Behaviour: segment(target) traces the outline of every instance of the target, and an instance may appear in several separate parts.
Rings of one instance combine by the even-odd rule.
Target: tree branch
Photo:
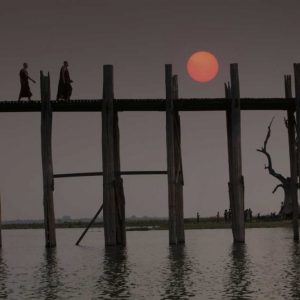
[[[272,192],[274,194],[277,190],[279,187],[284,188],[283,184],[278,184],[274,189]]]
[[[267,144],[270,138],[271,134],[271,126],[273,122],[274,118],[275,117],[273,117],[268,127],[268,129],[266,137],[262,148],[261,149],[257,149],[257,151],[262,153],[266,156],[268,161],[268,165],[265,165],[265,169],[267,169],[270,175],[271,175],[281,181],[283,185],[286,184],[286,178],[282,175],[278,173],[273,169],[271,156],[270,155],[267,151]]]

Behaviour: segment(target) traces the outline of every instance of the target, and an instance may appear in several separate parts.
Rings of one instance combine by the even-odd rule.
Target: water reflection
[[[247,251],[247,246],[244,244],[232,244],[229,255],[230,259],[227,267],[229,274],[228,279],[225,283],[225,295],[233,299],[251,299],[251,293],[252,295],[251,286],[251,276],[252,278],[251,271],[250,260]]]
[[[0,298],[2,299],[6,299],[8,298],[7,281],[8,271],[7,266],[3,258],[3,251],[4,250],[0,249]]]
[[[59,290],[61,285],[60,278],[60,273],[58,267],[56,249],[47,249],[46,247],[43,257],[43,261],[39,269],[40,280],[39,293],[45,299],[49,300],[58,298]]]
[[[300,299],[300,280],[299,282],[300,276],[300,247],[298,243],[292,243],[290,249],[289,254],[290,258],[290,262],[288,265],[290,269],[287,273],[289,274],[286,274],[290,277],[289,279],[291,285],[290,290],[290,292],[292,299]]]
[[[167,269],[169,273],[167,277],[166,282],[164,282],[164,294],[162,295],[162,299],[189,299],[195,295],[192,291],[192,281],[190,280],[190,276],[192,269],[192,265],[187,255],[186,250],[184,245],[179,245],[177,246],[169,246],[169,253],[168,258],[169,266],[165,269]]]
[[[128,278],[130,273],[127,262],[127,252],[126,248],[122,247],[113,247],[105,249],[103,265],[103,275],[99,279],[97,283],[98,299],[130,299],[130,295]]]

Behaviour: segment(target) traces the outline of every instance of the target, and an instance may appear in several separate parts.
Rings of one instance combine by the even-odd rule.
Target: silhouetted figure
[[[30,79],[33,83],[37,83],[28,75],[28,64],[26,63],[24,63],[22,68],[19,73],[21,87],[18,100],[20,101],[22,97],[23,98],[28,98],[28,100],[31,100],[32,94],[29,85],[29,81]]]
[[[232,216],[232,211],[230,207],[228,214],[228,219],[231,220]]]
[[[200,216],[198,211],[197,213],[197,223],[201,222],[200,221]]]
[[[227,209],[225,209],[224,214],[224,219],[226,223],[228,220],[228,213]]]
[[[248,215],[248,209],[244,210],[244,221],[246,222],[248,218],[247,219]]]
[[[217,222],[219,222],[220,218],[220,214],[218,210],[217,215]]]
[[[249,221],[252,222],[252,216],[253,218],[252,211],[249,207],[248,211],[249,215]]]
[[[61,99],[66,100],[70,100],[70,99],[72,92],[72,88],[71,83],[73,82],[70,78],[70,76],[68,68],[68,62],[66,61],[64,61],[64,63],[60,70],[60,74],[59,81],[57,96],[57,100]]]

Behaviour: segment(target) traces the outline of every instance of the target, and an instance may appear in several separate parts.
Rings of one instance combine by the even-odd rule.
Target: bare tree
[[[280,183],[273,189],[272,193],[274,194],[278,189],[278,188],[282,188],[284,192],[284,197],[283,206],[281,207],[280,214],[286,217],[290,217],[292,214],[293,208],[292,203],[292,199],[291,178],[289,177],[285,177],[281,174],[274,170],[272,162],[271,156],[267,150],[267,145],[269,140],[271,136],[271,128],[274,118],[274,116],[268,126],[268,130],[267,133],[263,146],[259,149],[257,149],[257,151],[262,153],[266,156],[267,160],[267,164],[265,165],[265,169],[268,170],[269,174],[277,179]],[[287,120],[285,120],[285,123],[287,127]]]

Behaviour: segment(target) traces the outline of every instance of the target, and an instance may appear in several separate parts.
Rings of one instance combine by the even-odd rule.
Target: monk
[[[19,100],[20,102],[21,98],[28,98],[28,100],[31,100],[32,95],[29,84],[29,80],[33,82],[34,83],[36,83],[36,81],[31,78],[28,73],[28,64],[26,63],[24,63],[22,68],[19,73],[20,78],[21,88],[19,95]]]
[[[72,88],[71,83],[73,82],[70,78],[70,76],[68,68],[68,62],[66,61],[64,61],[63,65],[60,70],[59,82],[57,96],[57,100],[61,99],[66,100],[70,100],[70,99],[72,92]]]

